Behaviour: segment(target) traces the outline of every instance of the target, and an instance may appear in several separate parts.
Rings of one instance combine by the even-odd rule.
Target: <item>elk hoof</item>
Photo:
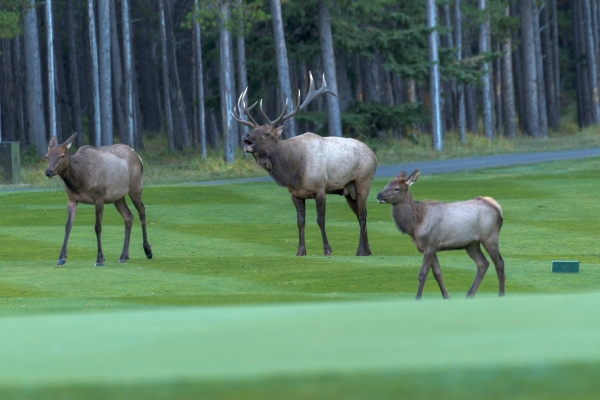
[[[57,266],[61,266],[65,264],[66,260],[64,259],[59,259],[57,262]]]
[[[119,259],[119,263],[125,263],[127,260],[128,259]]]
[[[148,248],[144,248],[145,253],[147,258],[151,260],[153,255],[151,250],[149,246]]]
[[[296,252],[296,256],[306,256],[306,250],[304,249],[298,249],[297,254]]]
[[[93,265],[96,266],[103,266],[103,262],[97,262]]]

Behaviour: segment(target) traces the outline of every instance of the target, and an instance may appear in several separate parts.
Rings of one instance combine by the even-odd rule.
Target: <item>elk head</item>
[[[309,71],[310,81],[309,91],[303,103],[300,105],[300,90],[298,90],[298,101],[295,107],[286,115],[289,104],[287,100],[283,111],[275,120],[271,121],[264,111],[262,105],[261,99],[259,110],[263,117],[267,121],[265,125],[260,125],[255,121],[250,112],[259,102],[255,102],[251,107],[247,108],[244,98],[247,96],[248,87],[239,97],[237,106],[232,113],[233,118],[237,121],[253,129],[242,136],[244,146],[244,151],[248,153],[252,153],[255,158],[263,156],[264,151],[279,140],[284,128],[283,122],[295,116],[299,111],[303,111],[314,98],[326,93],[330,93],[337,96],[334,92],[327,88],[325,77],[323,73],[323,85],[319,90],[315,90],[314,79]],[[248,120],[244,119],[243,114],[247,116]]]
[[[420,174],[420,170],[416,169],[407,179],[405,171],[401,171],[397,177],[391,180],[381,192],[377,196],[378,201],[382,204],[388,203],[389,204],[395,204],[402,203],[406,198],[409,188],[418,178]]]
[[[52,136],[49,143],[48,152],[45,156],[48,161],[48,166],[44,173],[49,178],[60,173],[66,169],[68,165],[68,150],[70,147],[77,134],[75,133],[62,144],[58,144],[56,136]]]

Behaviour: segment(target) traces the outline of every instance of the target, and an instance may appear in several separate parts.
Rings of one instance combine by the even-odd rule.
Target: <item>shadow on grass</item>
[[[351,374],[324,374],[295,377],[277,377],[261,379],[212,381],[196,380],[186,380],[160,383],[108,384],[89,385],[81,384],[32,387],[22,387],[0,386],[0,398],[7,400],[16,399],[116,399],[120,400],[143,399],[149,400],[168,399],[321,399],[477,399],[537,399],[542,400],[597,399],[600,392],[600,364],[551,365],[541,364],[523,367],[462,368],[453,370],[395,371],[370,372]]]

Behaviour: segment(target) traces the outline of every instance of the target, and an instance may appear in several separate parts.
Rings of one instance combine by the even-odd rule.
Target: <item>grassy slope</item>
[[[142,333],[129,323],[122,333],[113,321],[171,315],[155,306],[178,305],[221,305],[318,301],[411,299],[415,294],[420,257],[407,236],[400,236],[390,221],[389,207],[377,204],[373,198],[386,180],[375,180],[369,207],[369,234],[374,257],[354,258],[358,233],[357,223],[341,197],[328,196],[328,232],[335,256],[324,259],[312,202],[308,206],[307,243],[309,257],[294,258],[297,242],[294,207],[284,189],[268,183],[197,187],[150,187],[145,190],[150,240],[156,258],[147,261],[143,255],[139,225],[134,227],[130,262],[118,264],[123,232],[122,220],[110,206],[105,213],[104,240],[106,267],[94,269],[95,247],[92,207],[81,206],[73,229],[66,268],[53,269],[60,247],[66,214],[64,191],[0,192],[3,213],[0,232],[0,324],[0,342],[25,331],[47,331],[62,319],[73,330],[57,330],[39,350],[67,363],[59,365],[47,358],[46,370],[64,370],[62,385],[55,381],[55,388],[32,386],[27,389],[19,384],[27,373],[3,380],[5,396],[80,395],[105,397],[119,394],[126,398],[141,390],[149,398],[180,391],[192,393],[205,392],[234,397],[242,393],[254,393],[257,399],[293,390],[299,398],[320,394],[325,398],[368,397],[366,393],[417,395],[450,389],[459,395],[495,393],[500,397],[519,393],[565,394],[559,387],[576,387],[582,397],[599,389],[584,378],[598,374],[600,362],[597,349],[590,352],[588,361],[575,356],[557,360],[551,357],[525,363],[497,362],[485,363],[487,357],[471,352],[473,364],[463,363],[455,368],[439,368],[434,358],[423,360],[425,373],[385,362],[368,368],[319,370],[281,377],[269,373],[257,380],[230,376],[210,382],[194,380],[200,376],[182,372],[160,382],[147,377],[110,388],[100,386],[102,378],[78,381],[66,361],[79,358],[101,360],[93,355],[98,340],[85,341],[102,320],[118,346],[135,353],[139,343],[130,338]],[[510,298],[515,293],[581,293],[597,291],[600,284],[600,256],[597,249],[598,198],[600,193],[597,177],[599,158],[445,175],[422,177],[412,190],[416,198],[432,198],[450,201],[481,195],[494,196],[504,207],[505,223],[501,235],[501,250],[507,266],[507,292]],[[588,318],[590,305],[598,304],[597,296],[554,297],[537,300],[528,297],[503,303],[491,298],[473,303],[458,301],[449,306],[437,301],[441,296],[433,278],[426,285],[426,296],[435,300],[425,313],[413,301],[381,305],[377,313],[383,322],[395,306],[400,319],[391,330],[423,323],[434,332],[437,326],[455,330],[472,319],[469,307],[480,307],[481,323],[472,322],[474,336],[457,334],[454,342],[444,344],[439,337],[430,337],[406,351],[414,357],[439,345],[443,356],[452,357],[474,342],[493,354],[504,335],[486,337],[487,327],[501,316],[509,332],[523,332],[532,320],[542,328],[559,320],[551,334],[537,329],[539,336],[523,338],[518,348],[527,348],[526,339],[542,345],[547,338],[557,349],[562,341],[599,345],[592,337],[584,337],[590,328],[598,332],[598,321]],[[473,280],[476,268],[464,252],[447,252],[440,257],[447,287],[454,298],[462,298]],[[552,259],[579,259],[582,270],[580,274],[549,274]],[[492,268],[479,289],[478,297],[492,297],[498,286]],[[244,339],[247,320],[241,317],[212,334],[219,336],[231,329]],[[201,351],[202,335],[193,330],[191,342],[180,341],[186,351]],[[289,311],[312,309],[326,321],[336,317],[331,308],[300,306]],[[163,371],[180,366],[181,360],[157,358]],[[243,307],[224,311],[251,316],[262,309]],[[367,332],[346,342],[345,347],[364,342],[373,335]],[[29,348],[38,340],[24,334],[20,345]],[[11,364],[4,356],[0,361],[0,370],[11,371]],[[143,358],[130,369],[131,373],[151,362]],[[80,336],[81,345],[59,357]],[[150,337],[144,346],[167,338]],[[318,335],[305,348],[329,336]],[[355,302],[340,307],[370,307]],[[22,354],[14,344],[13,361]],[[215,312],[192,308],[185,313]],[[516,387],[501,384],[505,381],[515,382]],[[541,382],[550,381],[553,385],[540,387]],[[473,386],[473,379],[487,384]],[[190,329],[201,329],[192,323]]]

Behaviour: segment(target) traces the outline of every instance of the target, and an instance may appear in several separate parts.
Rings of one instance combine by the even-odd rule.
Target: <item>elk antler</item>
[[[262,114],[268,122],[268,125],[273,127],[280,123],[282,123],[291,118],[295,116],[299,111],[303,111],[315,98],[325,93],[329,93],[337,97],[337,94],[331,90],[327,88],[327,86],[325,78],[325,74],[323,74],[323,83],[321,88],[315,91],[315,86],[313,77],[311,72],[309,72],[310,82],[309,91],[303,103],[300,105],[300,90],[298,90],[298,101],[295,108],[288,114],[285,114],[287,110],[288,106],[288,99],[286,99],[286,104],[282,113],[278,118],[271,122],[264,112],[262,108],[262,99],[260,105],[260,110]]]
[[[309,72],[310,80],[309,91],[304,101],[300,105],[300,90],[298,90],[298,101],[296,105],[290,113],[286,114],[289,104],[289,99],[286,99],[284,110],[275,120],[271,121],[264,111],[262,105],[262,98],[260,101],[259,110],[260,112],[267,122],[266,126],[274,127],[295,116],[299,111],[303,111],[315,98],[325,93],[329,93],[337,97],[337,94],[327,88],[325,77],[323,73],[323,83],[321,89],[315,90],[314,80],[311,72]],[[259,125],[253,118],[249,112],[255,107],[258,102],[255,102],[251,107],[246,108],[244,97],[246,96],[248,88],[239,97],[237,106],[232,113],[233,118],[237,121],[252,128],[257,128]],[[249,122],[242,118],[242,111],[250,120]],[[235,115],[236,111],[239,115]]]
[[[246,88],[239,97],[237,107],[234,107],[234,111],[232,113],[232,117],[237,121],[243,124],[252,128],[257,128],[259,125],[253,118],[249,112],[256,106],[257,102],[254,103],[251,107],[247,108],[244,99],[247,93],[248,88]],[[245,120],[242,116],[242,112],[248,117],[250,121]],[[234,113],[238,112],[239,116]]]

